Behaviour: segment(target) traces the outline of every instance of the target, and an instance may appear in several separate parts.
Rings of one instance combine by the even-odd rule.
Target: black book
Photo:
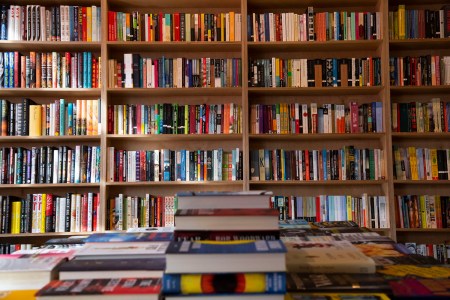
[[[133,81],[133,87],[141,87],[140,82],[141,84],[140,75],[141,77],[140,63],[140,59],[141,59],[139,54],[133,53],[132,57],[132,61],[133,75],[132,73]]]
[[[189,181],[196,181],[195,167],[197,163],[197,162],[195,159],[195,155],[196,151],[189,151]],[[186,159],[188,159],[187,157]]]
[[[185,17],[186,19],[185,13],[180,13],[180,41],[186,41],[186,24]]]
[[[45,175],[46,179],[45,183],[53,183],[53,147],[47,146],[46,149],[47,154],[46,157],[46,164],[47,168],[46,173]],[[45,165],[45,162],[43,162],[41,163]]]
[[[70,232],[71,226],[71,207],[72,193],[67,193],[66,198],[65,216],[64,221],[65,219],[64,231],[66,232]]]

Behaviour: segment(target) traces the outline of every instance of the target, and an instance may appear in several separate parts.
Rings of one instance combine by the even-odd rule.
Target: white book
[[[70,211],[70,232],[76,232],[76,194],[72,194],[71,197],[70,206],[71,204]]]
[[[53,172],[52,176],[53,182],[54,184],[58,183],[58,181],[59,175],[58,177],[59,169],[59,149],[54,149],[53,152]]]
[[[82,204],[81,197],[82,199],[81,194],[76,194],[75,199],[75,232],[81,232],[81,223],[82,221],[81,216]]]
[[[92,23],[91,21],[92,27],[91,25],[92,33],[92,42],[99,41],[98,36],[98,30],[99,26],[97,18],[97,6],[93,5],[91,10],[92,12]]]
[[[159,242],[119,242],[97,243],[88,243],[83,247],[78,250],[75,256],[75,259],[93,259],[97,258],[108,259],[133,258],[163,258],[167,248],[168,248],[170,242],[166,241],[161,241]]]
[[[124,68],[125,84],[125,88],[133,88],[133,77],[132,79],[133,73],[133,64],[132,66],[133,61],[132,54],[130,53],[125,53],[124,56]]]
[[[87,231],[89,232],[93,231],[93,192],[92,194],[91,192],[86,195],[88,196],[87,203],[88,207],[87,212]]]
[[[80,145],[76,145],[75,148],[75,161],[74,176],[75,182],[73,183],[80,183],[81,181],[81,147]]]
[[[66,197],[58,197],[57,200],[59,199],[59,210],[56,211],[60,212],[58,214],[57,220],[58,218],[59,220],[58,232],[63,232],[65,231],[66,213],[66,209],[67,201]]]

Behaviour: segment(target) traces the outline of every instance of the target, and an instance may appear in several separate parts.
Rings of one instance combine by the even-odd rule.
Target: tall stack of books
[[[279,300],[284,299],[286,284],[285,246],[279,239],[278,212],[269,208],[271,193],[258,191],[256,192],[220,193],[183,193],[178,195],[178,209],[175,215],[175,239],[169,246],[166,253],[166,269],[163,279],[163,290],[167,300],[196,299],[264,299]]]

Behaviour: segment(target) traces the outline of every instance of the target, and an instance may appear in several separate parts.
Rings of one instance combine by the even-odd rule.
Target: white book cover
[[[120,242],[98,243],[87,243],[83,247],[78,249],[75,256],[75,259],[86,259],[90,258],[94,256],[105,258],[119,257],[125,257],[132,258],[136,256],[145,257],[150,257],[163,256],[170,242],[168,241],[160,241],[158,242]]]

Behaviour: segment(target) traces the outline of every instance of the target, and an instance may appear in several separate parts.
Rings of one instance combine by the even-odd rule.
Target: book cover
[[[277,240],[280,238],[280,234],[279,230],[265,231],[260,231],[236,230],[232,231],[226,230],[217,231],[205,230],[194,230],[190,231],[176,230],[174,233],[174,240],[179,241],[188,240],[192,241],[199,240],[228,241],[241,240]]]
[[[214,294],[231,293],[235,294],[250,293],[285,294],[286,290],[286,273],[282,272],[270,272],[266,273],[233,273],[211,274],[164,274],[162,282],[164,294]]]
[[[141,242],[162,241],[171,241],[173,237],[173,232],[147,232],[127,233],[115,232],[113,233],[95,233],[89,236],[85,241],[87,243],[91,243],[124,242]]]
[[[161,278],[116,278],[112,279],[93,279],[71,280],[56,280],[52,281],[36,293],[37,299],[51,299],[56,296],[85,296],[89,295],[90,299],[95,299],[94,295],[121,295],[130,299],[134,295],[145,294],[147,298],[145,299],[159,299],[159,295],[161,288]]]
[[[159,242],[127,242],[91,243],[87,244],[82,248],[77,251],[75,259],[89,259],[95,257],[102,256],[102,258],[116,258],[120,257],[137,258],[150,258],[163,256],[170,242],[163,241]]]
[[[286,258],[288,271],[293,272],[328,273],[364,273],[369,274],[375,272],[375,262],[360,251],[348,241],[329,241],[325,242],[321,241],[291,241],[285,243],[287,250]]]
[[[167,249],[167,254],[244,254],[269,253],[285,253],[286,249],[283,243],[279,240],[273,241],[266,241],[263,240],[259,241],[239,241],[229,242],[207,241],[172,241]]]

